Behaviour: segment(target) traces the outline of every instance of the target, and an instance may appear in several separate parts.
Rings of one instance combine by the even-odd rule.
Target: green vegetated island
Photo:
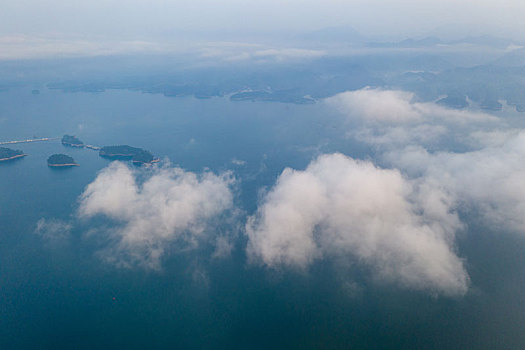
[[[130,146],[126,145],[120,145],[116,146],[106,146],[101,148],[99,152],[99,156],[106,158],[113,159],[132,160],[133,163],[138,165],[155,163],[159,161],[159,159],[154,157],[149,151],[143,149]]]
[[[99,151],[99,155],[104,158],[126,160],[131,160],[134,165],[149,165],[153,163],[159,162],[159,159],[154,157],[152,153],[143,149],[126,145],[111,146],[99,147],[86,144],[73,135],[63,135],[61,142],[63,146],[77,148],[86,148]],[[65,167],[78,166],[78,165],[71,156],[63,154],[53,154],[48,158],[47,163],[49,167]],[[4,161],[8,161],[24,157],[26,156],[23,151],[10,149],[11,148],[0,147],[0,162]]]
[[[67,155],[63,154],[53,154],[48,158],[47,163],[49,167],[67,167],[78,166],[80,165],[76,163],[73,158]]]
[[[62,144],[66,146],[73,147],[81,148],[85,146],[84,143],[74,136],[68,135],[64,135],[61,141]]]
[[[9,161],[21,158],[27,156],[20,150],[14,150],[9,148],[1,147],[0,148],[0,161]]]
[[[61,142],[65,146],[79,148],[87,148],[95,150],[99,150],[99,155],[104,158],[126,160],[131,160],[135,165],[150,164],[160,161],[159,159],[154,157],[152,153],[146,150],[128,145],[106,146],[101,148],[96,146],[86,144],[74,136],[70,135],[64,135]]]
[[[74,136],[70,135],[64,135],[61,141],[61,142],[64,146],[78,148],[86,148],[96,150],[100,150],[100,147],[95,146],[87,144],[85,144],[80,140]]]

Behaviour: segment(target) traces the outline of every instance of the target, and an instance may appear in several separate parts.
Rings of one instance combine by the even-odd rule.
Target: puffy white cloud
[[[463,153],[441,152],[430,153],[422,147],[412,147],[387,153],[383,155],[387,162],[403,170],[412,177],[419,177],[420,181],[438,185],[468,214],[482,215],[484,221],[499,230],[513,230],[518,232],[525,233],[525,184],[523,180],[525,176],[525,132],[521,131],[505,141],[500,140],[501,133],[497,132],[495,139],[488,142],[493,146],[488,146],[479,150]]]
[[[391,148],[409,144],[426,145],[436,145],[445,138],[455,137],[459,133],[463,133],[467,130],[471,131],[484,127],[489,130],[495,126],[500,120],[492,115],[467,109],[463,110],[458,110],[447,108],[432,102],[416,102],[413,93],[402,91],[365,88],[361,90],[345,92],[326,99],[327,103],[342,112],[352,123],[357,123],[357,127],[353,126],[350,136],[367,143]],[[462,136],[457,138],[462,140]]]
[[[327,99],[327,102],[339,108],[343,113],[347,114],[351,117],[355,117],[366,121],[377,122],[403,123],[413,121],[421,120],[422,116],[416,104],[410,103],[413,98],[413,93],[401,91],[364,88],[360,90],[344,92]]]
[[[396,170],[376,168],[371,162],[355,160],[339,154],[321,156],[302,171],[288,169],[284,170],[273,189],[266,195],[256,214],[248,219],[246,230],[249,239],[248,254],[252,259],[270,267],[289,266],[305,268],[317,259],[325,257],[351,257],[356,261],[371,268],[375,277],[383,281],[397,283],[405,287],[453,295],[464,294],[468,287],[468,277],[461,260],[453,251],[454,232],[462,226],[458,218],[452,210],[448,197],[439,188],[426,183],[420,186],[407,180]]]
[[[426,208],[422,211],[416,210],[433,230],[441,229],[449,245],[454,241],[452,233],[462,226],[458,218],[481,224],[495,232],[517,233],[525,234],[525,186],[523,182],[525,175],[525,133],[519,120],[511,118],[497,118],[488,114],[467,109],[459,111],[446,108],[433,103],[416,103],[413,94],[397,91],[366,89],[342,94],[326,100],[330,104],[340,109],[351,123],[349,136],[376,146],[374,157],[384,166],[399,169],[412,187],[413,193],[409,197],[410,204]],[[453,215],[457,221],[439,219]],[[468,235],[476,235],[471,230]]]
[[[154,170],[140,183],[138,170],[133,170],[121,162],[114,162],[101,171],[95,180],[89,184],[80,198],[79,217],[88,218],[98,215],[104,215],[114,220],[120,224],[117,229],[107,231],[113,244],[111,252],[105,256],[114,262],[125,265],[136,264],[155,269],[160,268],[160,261],[169,243],[180,240],[192,246],[197,245],[201,239],[207,239],[205,234],[211,220],[232,207],[233,197],[231,187],[234,181],[230,173],[218,175],[208,172],[198,175],[179,168],[166,167]],[[218,249],[223,255],[228,245],[221,240],[221,245]]]
[[[459,110],[447,108],[432,102],[416,102],[414,93],[397,90],[390,90],[365,88],[360,90],[344,92],[326,99],[327,103],[337,108],[352,119],[359,119],[367,123],[397,124],[418,123],[429,121],[446,123],[463,124],[474,122],[493,122],[499,119],[486,113],[472,111],[467,109]]]

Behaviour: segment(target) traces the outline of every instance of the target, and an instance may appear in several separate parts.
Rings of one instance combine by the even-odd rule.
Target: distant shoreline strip
[[[58,138],[46,138],[30,139],[26,140],[8,141],[0,142],[0,145],[5,145],[22,143],[39,142],[48,141],[59,140],[60,138],[56,137]]]
[[[73,163],[69,163],[67,164],[48,164],[49,167],[66,167],[79,166],[79,164]]]
[[[0,158],[0,162],[5,161],[13,160],[19,158],[21,158],[27,156],[26,154],[20,154],[22,155],[17,155],[12,157],[4,158]]]

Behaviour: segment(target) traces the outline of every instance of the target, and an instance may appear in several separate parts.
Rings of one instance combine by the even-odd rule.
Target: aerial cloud
[[[326,99],[327,103],[342,112],[354,126],[350,132],[350,136],[367,143],[391,148],[409,144],[426,145],[434,145],[438,143],[445,137],[451,138],[459,132],[484,128],[491,129],[498,123],[499,119],[487,113],[474,111],[468,109],[458,110],[445,107],[433,102],[418,102],[414,94],[406,91],[377,89],[366,88],[361,90],[345,92]]]
[[[460,124],[484,121],[494,121],[498,119],[493,116],[484,113],[467,110],[458,110],[447,108],[432,102],[417,102],[413,93],[397,90],[389,90],[365,88],[360,90],[344,92],[327,99],[328,103],[332,104],[340,109],[351,117],[363,119],[367,122],[373,122],[399,124],[404,123],[435,120]]]
[[[411,177],[420,177],[421,181],[437,184],[448,193],[462,210],[468,214],[472,212],[481,215],[480,219],[500,230],[510,230],[525,234],[525,187],[522,182],[525,177],[525,132],[522,131],[502,144],[498,144],[473,151],[460,153],[448,152],[439,152],[431,153],[421,147],[409,147],[405,149],[386,153],[384,157],[388,163],[401,169]]]
[[[233,207],[232,185],[234,181],[230,173],[219,175],[208,172],[197,174],[168,166],[154,170],[142,182],[138,179],[144,175],[120,162],[114,162],[101,171],[95,180],[89,184],[80,198],[79,217],[90,218],[100,214],[112,219],[117,223],[117,229],[106,230],[111,242],[111,253],[105,257],[123,266],[138,265],[148,268],[159,269],[161,259],[170,243],[179,241],[189,246],[197,246],[202,240],[211,239],[205,235],[211,221]],[[228,243],[222,238],[217,240],[220,244],[218,251],[222,254],[227,254]]]
[[[468,278],[460,259],[454,254],[454,233],[464,227],[463,221],[475,221],[496,232],[525,234],[525,188],[522,180],[525,176],[525,133],[516,122],[469,109],[454,110],[429,102],[418,102],[413,93],[378,89],[363,89],[334,96],[326,101],[341,111],[352,124],[348,136],[378,147],[374,156],[378,164],[391,170],[380,169],[367,162],[360,162],[338,155],[326,155],[313,162],[305,171],[286,170],[248,225],[251,257],[269,266],[282,265],[307,266],[319,257],[332,256],[335,252],[352,254],[358,261],[371,265],[379,276],[387,276],[409,286],[421,289],[437,289],[449,293],[466,291]],[[435,266],[441,267],[446,273],[436,274]],[[383,202],[374,202],[375,198],[390,199]],[[375,250],[370,249],[370,242],[374,243]]]
[[[475,214],[476,218],[500,231],[511,231],[525,233],[525,191],[521,180],[525,175],[525,131],[512,125],[512,120],[503,120],[486,113],[473,111],[469,109],[455,110],[443,107],[436,104],[415,102],[414,94],[401,91],[374,89],[366,89],[338,94],[327,102],[338,108],[350,119],[359,121],[351,136],[372,144],[386,146],[375,155],[382,165],[398,169],[409,178],[423,186],[438,188],[445,194],[451,206],[459,209],[463,215]],[[460,153],[451,144],[460,144],[463,149]]]
[[[34,233],[46,240],[57,241],[67,239],[69,236],[73,227],[71,223],[55,219],[47,220],[45,218],[41,218],[37,223]]]
[[[248,219],[246,230],[249,239],[248,254],[252,260],[272,268],[290,266],[304,269],[318,259],[349,257],[358,263],[371,269],[379,281],[395,283],[405,287],[450,295],[462,295],[467,291],[469,280],[461,259],[454,253],[454,234],[462,226],[447,197],[440,189],[429,185],[421,186],[406,179],[397,170],[381,169],[366,161],[358,161],[340,154],[322,155],[315,160],[303,171],[285,169],[274,187],[265,197],[256,214]]]
[[[264,62],[279,61],[277,62],[308,59],[312,59],[324,56],[327,53],[322,50],[303,49],[290,47],[270,47],[259,44],[252,44],[233,42],[219,42],[211,43],[209,42],[200,47],[200,58],[211,58],[215,60],[220,59],[227,61],[238,61],[251,60],[259,63]]]

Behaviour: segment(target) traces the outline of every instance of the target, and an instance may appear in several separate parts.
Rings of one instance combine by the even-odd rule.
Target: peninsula
[[[156,158],[148,151],[143,149],[130,146],[126,145],[121,145],[117,146],[107,146],[100,148],[99,155],[106,158],[115,159],[132,160],[133,163],[138,165],[145,164],[149,164],[154,163],[160,160]]]
[[[71,157],[67,155],[63,154],[53,154],[48,158],[47,162],[49,167],[66,167],[79,166],[79,164],[75,163],[74,159]]]
[[[84,143],[74,136],[68,135],[64,135],[61,141],[61,143],[65,146],[81,148],[85,146]]]
[[[20,150],[14,150],[9,148],[1,147],[0,148],[0,162],[3,161],[8,161],[24,157],[27,155]]]

